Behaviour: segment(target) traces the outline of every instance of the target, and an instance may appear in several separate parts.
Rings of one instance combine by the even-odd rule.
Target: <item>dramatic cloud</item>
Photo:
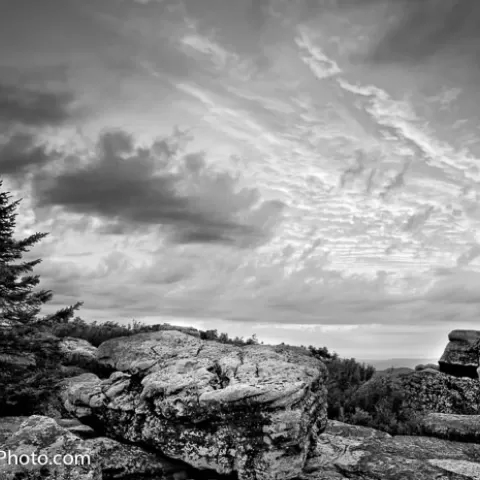
[[[73,102],[73,98],[70,93],[62,92],[51,92],[19,87],[11,85],[0,84],[0,122],[4,122],[10,124],[18,124],[35,127],[42,127],[62,124],[68,120],[70,116],[70,112],[69,108]]]
[[[438,53],[448,55],[466,54],[472,56],[478,67],[480,67],[479,49],[480,45],[480,31],[478,27],[480,20],[480,4],[475,0],[424,0],[420,1],[406,0],[388,0],[392,7],[392,11],[397,19],[392,27],[388,27],[388,31],[377,47],[373,57],[377,61],[381,62],[402,61],[422,61],[427,57]],[[380,0],[376,3],[382,3],[386,0]]]
[[[19,178],[23,178],[27,173],[40,168],[48,164],[57,157],[57,153],[48,149],[44,144],[39,143],[34,135],[27,133],[15,133],[10,136],[6,142],[0,145],[0,175],[5,175]]]
[[[73,156],[68,157],[68,170],[54,175],[50,172],[38,174],[35,179],[34,187],[38,207],[59,206],[71,213],[94,215],[108,221],[107,231],[119,234],[142,228],[163,225],[171,228],[174,242],[187,243],[222,243],[246,246],[260,244],[268,240],[283,208],[280,201],[262,201],[259,192],[254,188],[242,187],[238,179],[225,172],[219,173],[207,165],[203,153],[181,154],[176,135],[156,142],[148,147],[136,146],[132,137],[123,131],[105,133],[100,137],[95,153],[87,161]]]
[[[480,305],[475,287],[480,270],[480,208],[478,48],[478,3],[470,0],[138,0],[20,0],[7,2],[0,19],[0,175],[22,201],[18,233],[51,232],[32,257],[45,259],[38,269],[44,287],[56,292],[51,309],[84,300],[81,316],[87,320],[132,320],[180,323],[242,335],[258,334],[262,341],[323,344],[345,355],[367,358],[377,356],[439,355],[450,329],[477,328]],[[175,125],[190,134],[170,133]]]

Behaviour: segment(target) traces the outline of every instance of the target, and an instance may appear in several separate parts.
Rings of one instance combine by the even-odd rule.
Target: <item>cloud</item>
[[[339,182],[341,188],[344,188],[347,181],[353,180],[359,176],[364,172],[365,168],[363,161],[362,151],[357,151],[355,157],[356,165],[351,166],[344,171],[341,176]]]
[[[335,61],[326,56],[320,47],[314,44],[312,40],[309,36],[306,31],[301,30],[299,36],[294,40],[301,52],[300,58],[301,56],[302,61],[306,63],[318,79],[323,79],[331,77],[341,73],[341,70]]]
[[[71,213],[97,216],[106,222],[103,228],[103,232],[119,234],[151,227],[166,227],[172,241],[176,243],[214,243],[234,245],[244,247],[262,244],[268,239],[279,220],[283,205],[280,201],[263,201],[255,188],[242,187],[240,179],[225,172],[217,172],[208,166],[203,152],[182,154],[180,144],[180,132],[146,147],[136,146],[133,137],[122,131],[103,133],[99,138],[95,152],[87,162],[74,156],[69,156],[68,161],[81,167],[60,173],[40,172],[33,178],[37,208],[57,206]]]
[[[480,66],[478,59],[478,51],[480,44],[480,31],[478,27],[480,20],[480,3],[476,0],[341,0],[336,0],[322,8],[329,8],[333,4],[337,8],[347,8],[360,9],[368,7],[372,7],[385,13],[383,21],[377,21],[378,27],[374,47],[369,56],[373,62],[382,63],[407,62],[421,62],[430,57],[437,54],[454,56],[463,55],[472,56],[476,67]],[[315,0],[308,0],[310,14],[316,13],[319,7],[315,8]]]
[[[480,245],[476,244],[474,244],[465,252],[458,257],[457,260],[457,266],[462,267],[469,265],[470,263],[480,256]]]
[[[435,284],[426,295],[424,299],[434,303],[441,303],[443,307],[446,305],[453,307],[465,307],[472,303],[480,308],[480,293],[477,287],[480,277],[480,273],[459,268],[450,275],[439,280]]]
[[[48,149],[46,145],[39,143],[34,135],[27,133],[14,133],[4,144],[0,144],[0,175],[4,175],[20,179],[24,177],[29,172],[33,170],[38,169],[48,164],[58,156],[57,152]]]
[[[439,53],[451,53],[463,50],[467,53],[477,53],[480,42],[480,33],[478,26],[480,19],[480,4],[475,0],[444,0],[440,3],[436,0],[413,1],[409,0],[398,0],[392,4],[399,7],[402,14],[395,25],[386,35],[384,39],[378,46],[373,57],[376,61],[420,61],[429,56]]]
[[[423,211],[420,211],[410,216],[407,221],[403,228],[405,232],[406,231],[415,232],[421,229],[431,216],[434,211],[434,206],[430,205],[430,206],[424,208]]]
[[[0,84],[0,121],[12,125],[21,125],[35,127],[54,126],[62,124],[68,120],[71,114],[70,107],[73,100],[72,94],[67,92],[50,92],[37,89],[29,89],[12,85]]]
[[[268,19],[268,8],[270,4],[270,0],[249,0],[250,5],[247,17],[250,24],[255,31],[261,31],[264,27]]]

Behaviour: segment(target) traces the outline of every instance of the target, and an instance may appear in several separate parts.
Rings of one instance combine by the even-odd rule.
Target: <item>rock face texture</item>
[[[6,438],[0,437],[0,451],[10,450],[11,458],[22,455],[31,457],[34,452],[36,460],[25,465],[15,465],[0,458],[0,480],[15,480],[23,478],[30,480],[149,480],[170,480],[191,478],[192,474],[185,466],[176,464],[166,459],[144,451],[140,447],[122,444],[114,440],[103,437],[92,438],[85,440],[72,432],[79,426],[70,420],[55,421],[49,417],[40,416],[0,418],[0,432],[5,433],[11,429]],[[83,455],[77,458],[77,465],[40,465],[38,460],[43,461],[40,455],[46,455],[48,460],[55,461],[54,455]],[[68,430],[61,426],[62,423],[68,426]],[[29,477],[24,476],[28,473]]]
[[[18,429],[3,443],[1,450],[11,453],[10,459],[0,458],[0,472],[2,472],[2,480],[14,480],[18,478],[24,478],[56,480],[66,480],[71,477],[80,480],[103,480],[100,466],[96,459],[88,462],[88,456],[94,453],[83,441],[60,426],[51,418],[40,416],[32,416],[23,422]],[[67,455],[77,456],[77,464],[69,466],[61,465],[61,460]],[[40,456],[45,456],[47,463],[57,461],[60,465],[38,465],[39,461],[44,464],[44,458]],[[21,464],[16,464],[14,458],[18,458]],[[54,457],[58,454],[62,457]]]
[[[480,343],[480,331],[472,330],[454,330],[448,335],[449,341],[439,363],[440,371],[452,375],[459,377],[466,377],[478,379],[477,369],[479,365]]]
[[[430,369],[422,370],[398,376],[388,375],[373,378],[361,386],[356,393],[356,401],[360,407],[363,399],[367,399],[371,393],[391,390],[403,398],[403,406],[419,414],[438,413],[468,415],[480,414],[480,381],[467,378],[459,378]]]
[[[97,348],[92,345],[87,341],[82,339],[70,337],[65,337],[60,340],[59,345],[62,356],[63,354],[62,363],[65,365],[77,365],[88,369],[96,366],[97,362]]]
[[[480,478],[480,445],[448,441],[435,438],[404,436],[393,437],[370,428],[349,425],[336,421],[329,421],[326,429],[319,437],[316,447],[310,454],[303,473],[298,476],[299,480],[426,480],[463,480]]]
[[[300,474],[312,443],[326,425],[326,366],[307,352],[283,346],[274,347],[255,345],[240,347],[204,340],[176,331],[162,331],[109,340],[100,346],[97,353],[100,362],[117,370],[107,379],[102,380],[90,374],[71,379],[71,384],[64,392],[65,407],[74,415],[112,437],[151,447],[171,458],[181,460],[199,469],[213,470],[221,474],[237,474],[240,480],[290,479]]]
[[[434,437],[463,442],[471,442],[480,444],[480,415],[460,415],[436,413],[431,413],[423,417],[421,422],[423,431],[425,435]]]

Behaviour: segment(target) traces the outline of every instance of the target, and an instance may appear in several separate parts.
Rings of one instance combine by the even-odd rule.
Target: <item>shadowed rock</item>
[[[117,371],[103,381],[92,375],[73,378],[64,395],[65,407],[83,421],[103,430],[106,435],[151,447],[171,458],[179,459],[199,469],[211,469],[221,474],[238,474],[239,479],[290,479],[302,470],[311,442],[326,426],[326,366],[304,350],[256,345],[242,347],[207,341],[176,331],[162,331],[109,340],[98,347],[98,360]]]
[[[19,479],[38,480],[124,480],[141,479],[172,480],[179,478],[188,479],[191,473],[185,466],[179,465],[132,445],[124,445],[110,438],[98,437],[84,440],[71,432],[77,425],[70,420],[56,421],[48,417],[39,416],[12,417],[6,422],[0,416],[0,427],[5,424],[12,430],[6,439],[0,440],[0,450],[10,452],[10,459],[23,455],[31,457],[34,453],[37,460],[29,462],[24,465],[15,465],[13,461],[8,462],[0,457],[0,480],[15,480]],[[38,460],[43,461],[42,454],[48,460],[54,462],[58,460],[66,459],[63,465],[40,465]],[[69,426],[70,430],[62,427],[59,422]]]
[[[65,337],[60,340],[59,345],[60,350],[63,357],[61,362],[65,365],[77,365],[84,368],[91,368],[96,366],[97,362],[96,353],[97,349],[87,341],[83,339],[70,337]]]
[[[449,342],[439,362],[440,371],[452,375],[459,377],[466,377],[478,379],[477,368],[479,365],[479,356],[480,350],[479,346],[480,338],[480,331],[472,330],[454,330],[448,334]]]

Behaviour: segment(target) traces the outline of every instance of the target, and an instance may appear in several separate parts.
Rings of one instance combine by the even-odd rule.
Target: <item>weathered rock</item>
[[[435,413],[431,413],[424,416],[421,421],[422,429],[425,435],[451,440],[463,442],[469,442],[480,443],[480,415],[462,415]]]
[[[87,341],[83,339],[71,337],[65,337],[60,340],[59,345],[60,350],[63,357],[61,362],[65,365],[73,365],[88,369],[97,365],[97,348],[92,345]]]
[[[368,402],[372,395],[381,392],[390,392],[389,395],[397,395],[403,398],[403,406],[418,414],[439,413],[470,415],[480,414],[480,382],[469,378],[462,379],[433,370],[418,371],[398,376],[385,375],[380,377],[374,377],[359,388],[355,395],[357,404],[364,409],[362,402]]]
[[[63,403],[63,404],[67,411],[73,413],[75,417],[81,420],[86,417],[91,417],[91,409],[82,403],[85,398],[89,400],[93,389],[97,387],[100,381],[99,377],[92,373],[86,373],[78,376],[68,378],[63,380],[60,385],[58,394]],[[74,405],[70,403],[70,398],[75,397],[76,404]]]
[[[20,426],[28,417],[18,416],[16,417],[11,416],[7,417],[0,417],[0,444],[3,444],[14,432],[18,430]]]
[[[104,437],[99,437],[84,441],[87,448],[91,448],[99,462],[103,480],[112,480],[133,479],[140,480],[144,478],[159,480],[173,477],[188,478],[189,471],[184,465],[180,466],[166,459],[151,453],[146,452],[137,446],[122,444],[112,439]]]
[[[33,416],[28,418],[19,427],[4,443],[1,449],[4,453],[0,457],[0,472],[2,472],[2,480],[14,480],[21,477],[22,473],[30,472],[29,480],[66,480],[71,477],[80,480],[102,480],[100,465],[93,456],[92,450],[86,446],[82,440],[61,427],[51,418],[40,416]],[[66,465],[72,458],[76,458],[75,465]],[[60,463],[60,466],[49,463]]]
[[[15,465],[0,458],[0,480],[15,480],[20,473],[30,471],[29,480],[88,480],[125,480],[134,478],[138,480],[145,479],[168,480],[178,478],[189,478],[193,473],[185,467],[131,445],[124,445],[110,438],[100,437],[83,440],[59,424],[63,423],[71,427],[76,426],[71,420],[57,422],[47,417],[39,416],[23,417],[23,421],[19,426],[18,421],[21,417],[11,417],[10,421],[13,431],[3,443],[1,450],[10,450],[11,458],[15,455],[28,455],[30,459],[33,452],[36,456],[35,464],[23,465]],[[55,461],[54,455],[81,455],[76,461],[84,465],[60,466],[45,465],[43,469],[37,460],[43,460],[39,455],[46,455],[48,460]],[[6,423],[0,416],[0,427]],[[67,457],[68,463],[71,457]]]
[[[479,356],[480,350],[479,346],[480,338],[480,331],[472,330],[454,330],[449,333],[449,342],[439,362],[440,371],[452,375],[459,377],[466,377],[478,379],[477,368],[479,365]]]
[[[453,480],[480,479],[480,445],[476,445],[424,437],[398,436],[392,437],[387,434],[368,428],[349,425],[330,420],[326,429],[320,436],[308,459],[303,473],[298,476],[298,480],[344,480],[348,479],[359,480],[431,480],[446,479]]]
[[[57,424],[62,427],[66,429],[71,433],[83,439],[87,439],[94,438],[98,437],[98,434],[90,427],[82,423],[76,419],[56,419]]]
[[[103,430],[106,435],[154,448],[171,458],[179,459],[199,469],[211,469],[221,474],[237,473],[240,479],[288,479],[297,475],[304,464],[311,440],[326,426],[326,366],[303,349],[297,350],[282,346],[274,347],[255,345],[241,347],[203,340],[175,331],[163,331],[109,340],[98,348],[99,361],[118,370],[104,381],[87,375],[72,380],[64,398],[66,408],[83,421]]]
[[[76,419],[55,419],[56,423],[61,427],[78,436],[81,438],[93,438],[98,436],[92,428],[82,423]],[[23,422],[24,422],[30,418],[29,416],[20,416],[16,417],[0,417],[0,444],[2,443],[14,433],[18,431]]]

